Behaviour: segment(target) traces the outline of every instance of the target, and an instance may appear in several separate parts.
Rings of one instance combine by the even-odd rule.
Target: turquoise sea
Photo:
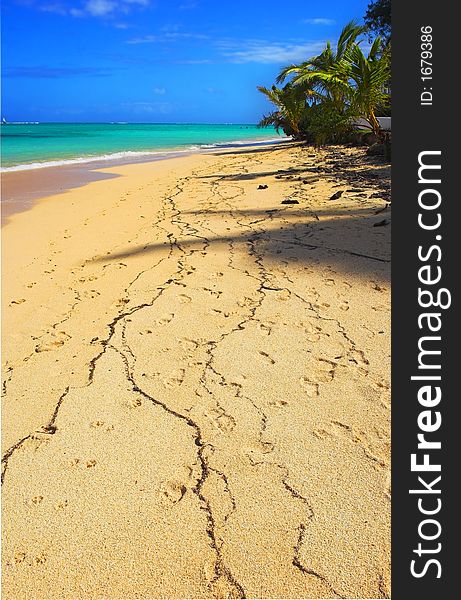
[[[76,123],[22,123],[20,124],[1,124],[2,171],[23,170],[65,164],[73,164],[104,160],[143,160],[181,152],[193,152],[218,147],[229,147],[271,141],[280,141],[287,138],[276,133],[274,129],[258,129],[256,125],[240,124],[139,124],[117,123],[92,124]]]

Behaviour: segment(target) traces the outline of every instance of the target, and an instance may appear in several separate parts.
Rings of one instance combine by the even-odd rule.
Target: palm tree
[[[282,69],[277,78],[277,83],[281,83],[289,76],[293,76],[291,83],[304,89],[309,99],[322,101],[328,99],[340,110],[344,103],[344,80],[335,81],[332,76],[327,82],[321,75],[330,72],[338,66],[344,59],[351,47],[359,43],[360,36],[366,32],[366,28],[355,21],[351,21],[342,29],[335,50],[328,41],[322,53],[298,65],[293,64]]]
[[[390,77],[390,49],[388,48],[381,52],[382,43],[381,38],[376,37],[366,57],[359,45],[354,45],[347,54],[344,61],[345,67],[345,73],[351,83],[351,105],[355,111],[369,123],[373,132],[377,137],[381,137],[382,131],[376,116],[376,107],[384,107],[389,101],[389,96],[387,88]]]
[[[260,127],[266,127],[273,124],[277,130],[282,129],[289,135],[293,135],[295,138],[300,137],[300,124],[306,105],[305,93],[299,87],[297,88],[290,83],[281,88],[277,88],[274,84],[270,89],[263,86],[258,86],[258,90],[266,96],[277,108],[277,110],[264,117],[259,124]]]
[[[342,96],[350,113],[363,118],[368,122],[373,132],[377,137],[381,137],[382,131],[376,115],[376,107],[384,107],[390,98],[386,88],[390,75],[390,68],[389,51],[386,49],[381,53],[382,45],[381,38],[377,37],[374,41],[367,55],[365,55],[359,44],[352,44],[343,56],[342,60],[338,62],[327,71],[317,73],[317,77],[324,85],[328,89],[342,90]]]
[[[363,117],[369,124],[375,135],[381,137],[382,133],[376,114],[377,107],[384,107],[389,99],[387,88],[390,77],[390,49],[386,48],[382,50],[381,38],[377,37],[366,56],[360,46],[362,40],[360,36],[366,32],[366,28],[351,20],[341,31],[335,51],[328,42],[322,53],[298,65],[293,65],[283,68],[276,81],[284,81],[289,75],[293,75],[291,82],[294,88],[298,87],[304,90],[307,95],[307,99],[324,106],[326,111],[336,112],[339,116],[344,115]]]
[[[282,88],[274,86],[270,89],[263,87],[257,88],[263,93],[276,105],[277,110],[263,118],[261,126],[273,125],[288,130],[296,137],[306,134],[319,141],[337,138],[353,127],[354,122],[360,117],[364,118],[375,135],[379,138],[383,137],[376,113],[378,107],[384,108],[389,100],[388,86],[390,79],[390,48],[383,46],[380,37],[376,38],[367,54],[361,49],[362,37],[367,31],[365,27],[352,20],[344,27],[334,48],[329,42],[321,53],[298,65],[290,65],[281,70],[276,83],[284,82],[288,76],[292,79]]]
[[[273,126],[278,134],[282,130],[289,136],[289,126],[287,122],[283,117],[280,111],[274,111],[266,115],[264,115],[257,125],[258,127],[263,128]]]

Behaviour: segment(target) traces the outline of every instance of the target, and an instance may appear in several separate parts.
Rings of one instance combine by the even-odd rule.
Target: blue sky
[[[270,108],[267,100],[255,90],[257,85],[271,85],[281,66],[303,60],[319,52],[327,40],[335,41],[343,25],[352,18],[362,19],[369,0],[276,0],[2,0],[2,115],[10,121],[44,121],[217,122],[254,123]]]

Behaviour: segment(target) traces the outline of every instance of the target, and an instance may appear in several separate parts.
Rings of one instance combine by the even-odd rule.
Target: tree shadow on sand
[[[315,148],[310,147],[306,149],[306,161],[304,165],[282,169],[275,169],[268,171],[237,172],[227,174],[219,173],[195,176],[196,179],[217,179],[221,181],[242,181],[260,179],[266,177],[273,177],[287,181],[303,181],[307,184],[319,179],[353,187],[358,187],[364,190],[373,187],[373,191],[382,190],[390,199],[390,164],[379,157],[370,157],[365,154],[351,155],[340,149],[331,151],[330,155],[325,157],[319,157],[315,154],[309,154],[309,149],[315,153]],[[213,153],[220,156],[260,152],[275,152],[277,147],[254,150],[238,150],[229,152]]]
[[[207,246],[207,252],[212,252],[225,244],[242,245],[247,253],[256,253],[262,259],[269,270],[271,265],[279,262],[283,264],[297,263],[301,266],[326,266],[353,277],[365,277],[386,282],[390,281],[390,228],[389,209],[377,214],[377,207],[359,206],[354,209],[338,207],[312,210],[294,205],[289,207],[266,209],[234,210],[230,209],[182,211],[174,221],[199,229],[197,235],[185,235],[177,240],[177,245],[186,252],[195,249],[200,252]],[[164,250],[168,242],[142,245],[119,252],[95,258],[94,262],[110,262],[141,255],[151,255],[155,261],[155,254]]]

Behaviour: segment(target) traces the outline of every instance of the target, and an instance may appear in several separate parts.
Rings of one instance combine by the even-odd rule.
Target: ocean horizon
[[[138,123],[113,122],[107,123],[69,123],[16,122],[1,124],[1,172],[25,170],[106,160],[141,160],[150,156],[154,158],[177,154],[197,152],[216,148],[282,141],[287,137],[278,133],[272,128],[262,129],[253,124]]]

